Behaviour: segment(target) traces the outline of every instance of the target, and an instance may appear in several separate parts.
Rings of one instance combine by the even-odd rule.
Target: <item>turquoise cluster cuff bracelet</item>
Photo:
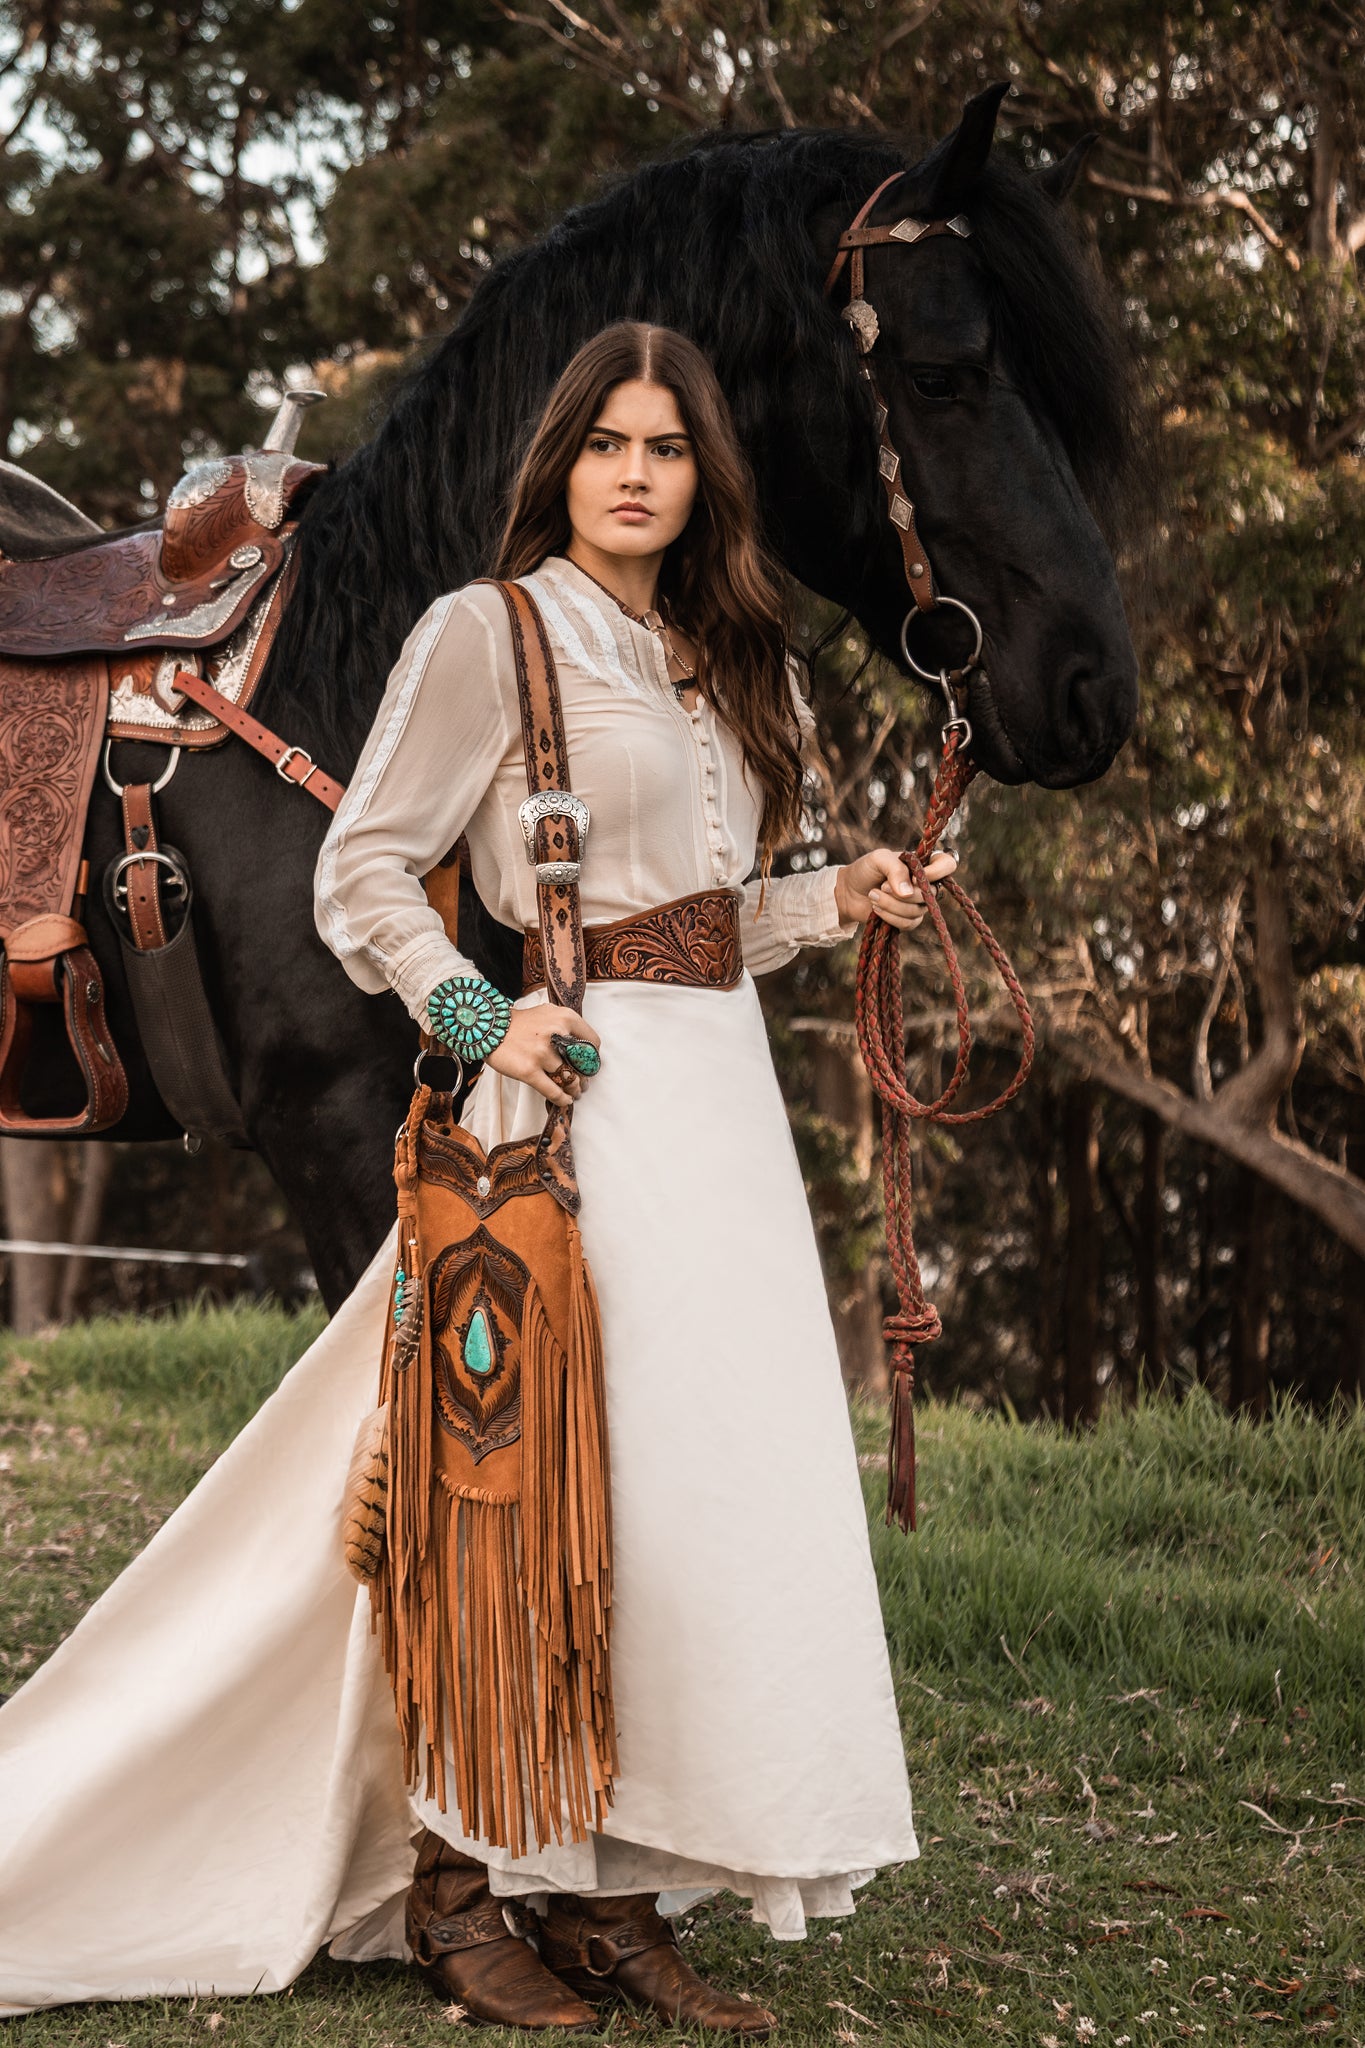
[[[431,1034],[461,1061],[471,1064],[484,1059],[499,1045],[510,1024],[512,1004],[492,983],[477,975],[463,975],[445,979],[431,992],[426,1005]]]

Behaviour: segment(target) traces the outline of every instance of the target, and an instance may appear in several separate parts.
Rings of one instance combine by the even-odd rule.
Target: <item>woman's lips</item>
[[[612,515],[630,523],[642,524],[653,517],[652,513],[645,507],[633,504],[625,504],[612,507]]]

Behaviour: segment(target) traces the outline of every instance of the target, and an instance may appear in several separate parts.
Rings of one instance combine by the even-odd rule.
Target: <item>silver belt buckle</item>
[[[535,827],[545,817],[569,817],[577,827],[580,855],[585,848],[590,820],[589,807],[583,799],[567,791],[545,790],[528,795],[517,808],[528,857],[534,867],[537,884],[549,886],[577,883],[580,878],[580,862],[564,860],[537,862],[535,854]]]

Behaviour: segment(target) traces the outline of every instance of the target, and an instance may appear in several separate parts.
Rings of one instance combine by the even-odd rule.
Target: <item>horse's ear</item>
[[[933,150],[923,166],[925,178],[924,195],[916,209],[921,216],[947,217],[959,211],[981,174],[991,150],[999,107],[1010,88],[1008,81],[993,84],[967,102],[957,129]]]
[[[1062,204],[1069,195],[1099,138],[1097,133],[1090,132],[1079,139],[1064,157],[1045,167],[1035,174],[1036,183],[1046,196],[1056,204]]]

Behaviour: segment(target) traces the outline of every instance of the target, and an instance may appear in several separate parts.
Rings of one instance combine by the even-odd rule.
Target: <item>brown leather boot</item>
[[[693,2026],[766,2038],[777,2023],[774,2015],[759,2005],[711,1988],[680,1954],[674,1926],[656,1911],[654,1893],[617,1897],[586,1898],[552,1894],[542,1923],[541,1954],[544,1961],[571,1988],[591,2000],[613,1991],[678,2026]]]
[[[495,1900],[488,1886],[486,1868],[427,1830],[421,1845],[406,1908],[406,1939],[424,1979],[442,1998],[456,2002],[475,2018],[523,2028],[559,2027],[577,2033],[597,2030],[594,2011],[544,1965],[526,1939],[509,1931],[504,1916],[504,1903],[528,1933],[536,1928],[536,1915],[515,1902]]]

